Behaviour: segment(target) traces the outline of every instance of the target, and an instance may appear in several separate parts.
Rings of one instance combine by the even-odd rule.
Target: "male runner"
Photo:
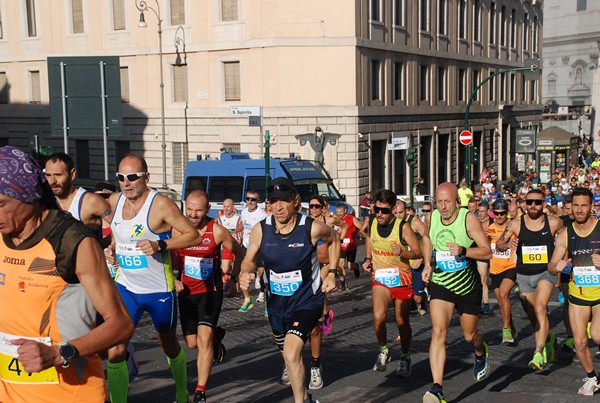
[[[374,331],[378,342],[380,351],[373,369],[377,371],[386,371],[387,363],[391,361],[391,357],[387,343],[387,333],[386,320],[389,303],[394,303],[396,322],[401,339],[401,355],[396,374],[401,377],[409,377],[411,369],[411,361],[409,352],[412,333],[409,321],[411,303],[414,293],[409,259],[418,259],[422,257],[421,248],[413,229],[403,220],[395,217],[394,213],[397,197],[391,190],[381,189],[374,194],[376,220],[371,220],[368,238],[366,244],[365,261],[363,265],[364,271],[372,273],[372,294]]]
[[[119,164],[117,176],[122,192],[112,194],[108,201],[114,213],[111,223],[113,242],[107,254],[107,258],[118,261],[119,271],[116,278],[117,288],[136,326],[145,310],[150,313],[161,347],[166,355],[177,388],[177,403],[188,402],[185,352],[181,347],[175,335],[177,311],[175,284],[169,251],[196,245],[200,242],[200,235],[194,226],[183,216],[174,202],[148,187],[150,175],[146,161],[140,156],[135,154],[127,154]],[[109,350],[107,371],[112,403],[126,402],[129,385],[129,378],[125,362],[126,344],[121,344]],[[177,236],[171,236],[172,228],[178,232]]]
[[[317,401],[308,393],[305,383],[305,370],[302,360],[303,347],[311,332],[317,324],[323,310],[323,294],[335,288],[335,269],[320,269],[316,256],[316,245],[319,240],[329,244],[329,262],[339,262],[340,244],[338,234],[325,224],[297,212],[300,205],[300,197],[292,182],[286,178],[275,178],[267,188],[273,214],[252,229],[246,255],[242,263],[240,281],[241,289],[248,289],[250,282],[254,280],[254,272],[259,251],[265,264],[265,276],[268,284],[267,293],[267,304],[270,322],[275,340],[283,356],[296,403]]]
[[[571,327],[574,337],[576,354],[586,373],[583,386],[579,389],[578,394],[592,396],[599,387],[596,373],[592,361],[592,355],[588,345],[587,326],[591,319],[590,335],[595,344],[600,344],[600,226],[596,217],[591,214],[593,199],[593,194],[589,189],[581,188],[575,188],[572,193],[572,207],[574,220],[558,233],[555,249],[548,267],[549,272],[553,274],[563,273],[566,267],[573,265],[570,271],[569,294],[570,302],[569,306]]]
[[[259,196],[258,192],[254,190],[247,190],[245,199],[246,206],[240,215],[244,226],[243,237],[243,246],[248,249],[248,245],[251,231],[257,223],[267,217],[267,213],[263,210],[258,208]],[[245,313],[253,307],[250,297],[249,290],[241,289],[244,296],[244,300],[243,304],[238,311]],[[259,260],[257,281],[263,274],[263,266]]]
[[[569,313],[569,285],[571,278],[570,274],[566,270],[558,275],[559,286],[562,296],[563,304],[562,308],[563,320],[567,337],[563,342],[561,346],[562,351],[571,353],[575,353],[575,344],[570,324]],[[564,196],[563,201],[562,215],[558,217],[562,220],[565,227],[574,221],[574,218],[572,210],[572,196],[570,194]]]
[[[347,268],[353,270],[355,278],[359,278],[360,272],[358,265],[355,263],[358,244],[357,233],[359,229],[362,225],[358,219],[353,215],[347,214],[347,209],[345,204],[339,204],[336,208],[336,214],[347,226],[347,231],[345,236],[342,240],[342,249],[340,263],[340,267],[343,267],[345,272]]]
[[[491,283],[490,287],[493,291],[498,301],[502,317],[503,324],[502,335],[502,342],[506,344],[510,344],[514,343],[514,328],[511,315],[510,292],[514,288],[516,280],[516,260],[515,249],[511,248],[503,252],[497,250],[496,243],[499,238],[505,231],[508,221],[508,209],[509,203],[504,199],[496,199],[492,205],[494,216],[494,221],[488,226],[487,235],[491,245],[492,257],[490,260],[490,273]]]
[[[509,222],[504,233],[500,237],[496,244],[496,249],[501,252],[511,249],[517,249],[517,283],[519,287],[521,300],[535,332],[536,346],[533,357],[529,364],[532,369],[543,370],[547,364],[553,361],[555,357],[554,345],[556,340],[553,332],[549,331],[549,324],[547,310],[547,306],[555,284],[555,279],[548,271],[548,263],[554,249],[554,238],[556,233],[564,227],[562,221],[554,216],[550,217],[543,213],[545,198],[542,191],[538,189],[531,189],[524,198],[527,206],[527,213],[520,218]]]
[[[486,315],[490,313],[491,311],[489,304],[489,289],[488,284],[489,260],[477,260],[477,269],[481,277],[482,289],[482,302],[483,302],[480,313]],[[493,221],[489,215],[489,203],[485,201],[481,201],[477,207],[477,215],[482,226],[483,231],[487,234],[488,228]]]
[[[223,210],[217,217],[216,222],[227,229],[235,240],[239,243],[242,241],[243,233],[243,229],[244,229],[240,214],[236,212],[233,200],[230,198],[226,198],[223,202]],[[234,257],[234,254],[230,250],[223,246],[221,254],[221,268],[224,275],[225,289],[230,276],[237,276],[240,274],[231,270]]]
[[[446,351],[446,336],[455,307],[460,317],[460,321],[465,341],[473,344],[475,352],[475,361],[473,371],[474,378],[478,381],[485,379],[491,370],[488,361],[488,347],[481,332],[477,328],[482,295],[481,279],[477,271],[475,260],[491,259],[491,251],[489,243],[480,223],[474,214],[465,209],[461,208],[456,185],[447,182],[440,185],[436,191],[436,209],[431,215],[429,226],[429,234],[435,255],[435,269],[432,271],[432,251],[425,248],[423,255],[425,262],[423,273],[423,280],[430,283],[430,314],[432,322],[432,333],[429,353],[431,369],[434,383],[430,391],[426,392],[422,402],[445,402],[442,388]]]
[[[89,229],[68,215],[61,212],[41,169],[34,158],[14,146],[0,147],[0,165],[3,169],[0,184],[0,259],[2,265],[0,296],[0,334],[2,338],[0,377],[0,401],[15,403],[44,402],[105,402],[106,393],[102,362],[97,353],[125,340],[133,334],[133,325],[109,275],[101,248]],[[105,318],[104,323],[95,326],[96,312]]]
[[[174,269],[178,269],[181,276],[181,290],[179,296],[179,308],[182,331],[188,348],[193,349],[199,348],[197,360],[198,381],[193,400],[194,403],[206,403],[206,387],[215,357],[213,345],[220,344],[221,336],[215,333],[224,331],[217,326],[223,299],[223,279],[219,260],[221,246],[231,251],[235,257],[235,269],[238,270],[244,255],[244,250],[232,236],[227,229],[217,223],[206,214],[211,210],[205,192],[196,190],[189,193],[185,201],[186,215],[188,219],[196,228],[202,239],[199,244],[186,248],[177,250],[172,253]]]

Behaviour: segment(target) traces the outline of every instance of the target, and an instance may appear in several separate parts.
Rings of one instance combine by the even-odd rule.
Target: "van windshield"
[[[320,182],[321,183],[299,184],[295,184],[296,187],[301,197],[301,201],[306,202],[310,202],[310,197],[316,194],[320,195],[330,201],[343,201],[343,198],[339,192],[332,183]]]

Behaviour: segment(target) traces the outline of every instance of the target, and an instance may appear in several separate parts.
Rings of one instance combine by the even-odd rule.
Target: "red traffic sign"
[[[466,146],[472,144],[473,140],[473,136],[472,133],[468,130],[463,130],[459,135],[459,140],[461,144]]]

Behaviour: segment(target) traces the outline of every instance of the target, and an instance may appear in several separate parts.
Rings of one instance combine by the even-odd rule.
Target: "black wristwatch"
[[[157,243],[159,248],[159,252],[163,252],[166,251],[167,247],[166,241],[162,240],[159,240]]]
[[[461,246],[460,255],[462,257],[466,257],[467,249],[468,248],[464,248],[466,247]]]
[[[64,362],[63,361],[62,368],[68,368],[72,360],[78,357],[79,353],[76,347],[66,342],[63,342],[58,344],[60,346],[59,353]]]

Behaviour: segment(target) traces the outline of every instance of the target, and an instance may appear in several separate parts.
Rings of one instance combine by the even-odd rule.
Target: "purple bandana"
[[[14,146],[6,146],[0,148],[0,194],[13,198],[25,203],[31,204],[42,199],[44,191],[43,187],[46,182],[45,175],[35,159],[29,154]]]

